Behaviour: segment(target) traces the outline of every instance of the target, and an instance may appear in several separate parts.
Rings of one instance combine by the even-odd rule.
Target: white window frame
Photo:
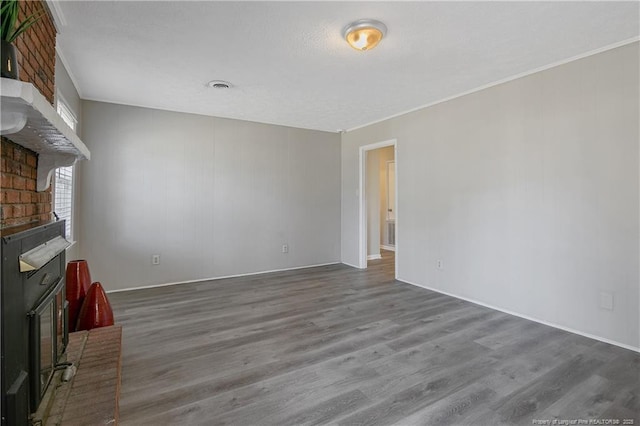
[[[69,216],[61,216],[60,219],[65,219],[69,222],[65,224],[68,229],[68,232],[66,232],[66,238],[71,242],[75,241],[73,229],[74,225],[74,211],[75,167],[70,165],[71,183],[71,187],[69,197],[70,202],[69,209]],[[61,169],[66,169],[66,167],[62,168],[57,168],[54,172],[53,181],[54,181],[52,193],[52,211],[59,213],[56,210],[56,198],[57,186],[59,185],[58,178],[58,173],[60,173]]]
[[[58,114],[62,117],[63,121],[75,132],[76,132],[78,120],[76,115],[59,91],[56,95],[56,110]]]
[[[73,131],[76,132],[78,121],[75,114],[59,91],[56,94],[56,111]],[[75,199],[76,177],[75,166],[71,166],[71,182],[70,205],[69,207],[70,211],[69,216],[63,218],[68,219],[67,227],[69,231],[66,237],[69,241],[74,242],[75,204]],[[56,212],[56,182],[59,169],[55,169],[54,173],[52,189],[52,211]]]

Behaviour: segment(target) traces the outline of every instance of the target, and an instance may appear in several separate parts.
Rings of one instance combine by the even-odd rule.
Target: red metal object
[[[78,316],[78,321],[76,331],[87,330],[102,327],[114,325],[114,318],[112,309],[106,294],[100,282],[95,282],[90,287],[87,293]]]
[[[92,282],[88,265],[87,260],[73,260],[67,263],[66,274],[66,298],[69,303],[68,311],[69,319],[68,317],[70,331],[74,331],[76,327],[78,315],[87,292]]]

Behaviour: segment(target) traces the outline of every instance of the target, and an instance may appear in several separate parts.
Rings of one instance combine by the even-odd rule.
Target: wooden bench
[[[116,325],[82,332],[70,333],[67,351],[67,361],[73,363],[77,368],[76,374],[70,381],[60,383],[57,387],[49,405],[49,412],[44,421],[44,425],[59,425],[63,426],[86,425],[118,425],[118,405],[121,377],[121,356],[122,326]]]

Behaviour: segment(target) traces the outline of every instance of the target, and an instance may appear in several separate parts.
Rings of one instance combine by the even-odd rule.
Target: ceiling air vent
[[[231,83],[225,81],[219,80],[213,80],[208,83],[208,86],[215,89],[227,89],[231,87]]]

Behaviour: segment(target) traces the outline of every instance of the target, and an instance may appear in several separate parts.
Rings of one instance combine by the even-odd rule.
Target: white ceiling
[[[639,2],[316,2],[62,1],[56,4],[60,14],[58,48],[83,98],[125,104],[330,131],[354,128],[424,106],[477,88],[638,37],[639,31]],[[342,28],[352,21],[362,18],[378,19],[388,26],[388,34],[376,49],[365,53],[352,50],[342,38]],[[227,91],[207,88],[205,83],[214,79],[228,80],[235,86]]]

